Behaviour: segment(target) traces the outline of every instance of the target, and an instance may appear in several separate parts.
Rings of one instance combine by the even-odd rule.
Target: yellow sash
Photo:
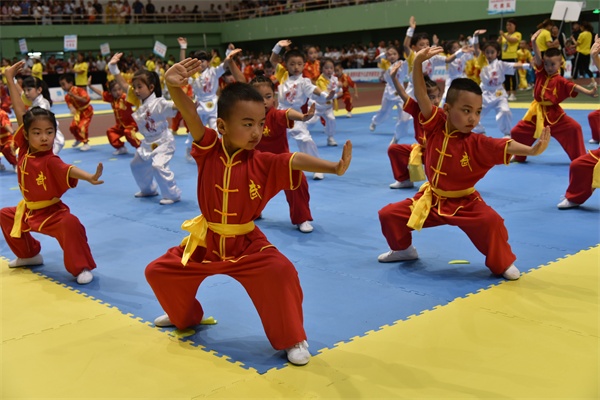
[[[224,224],[208,222],[202,214],[192,219],[184,221],[181,228],[189,232],[191,234],[184,238],[180,246],[185,246],[185,247],[181,263],[185,266],[193,253],[198,246],[206,247],[206,234],[208,229],[209,229],[218,234],[225,236],[245,235],[253,231],[255,227],[255,225],[253,221],[243,224]]]
[[[418,143],[414,143],[409,157],[408,169],[411,182],[417,182],[421,181],[426,180],[425,173],[423,169],[422,156],[422,151],[423,147]]]
[[[598,160],[598,161],[594,167],[593,171],[592,188],[600,188],[600,160]]]
[[[456,191],[446,191],[436,188],[432,188],[429,182],[426,182],[420,187],[419,192],[424,192],[420,199],[413,203],[411,215],[407,224],[408,227],[417,230],[421,230],[432,206],[432,198],[434,193],[440,197],[453,198],[458,198],[466,196],[474,192],[476,188],[472,187],[467,189]]]
[[[13,227],[11,231],[10,236],[14,238],[21,238],[22,219],[25,212],[26,207],[31,210],[36,210],[45,208],[57,203],[60,201],[60,198],[55,197],[50,200],[27,202],[29,201],[22,200],[17,204],[13,225]]]
[[[533,116],[536,116],[536,127],[534,135],[534,138],[539,138],[541,134],[544,127],[544,122],[545,118],[542,106],[552,105],[552,103],[544,101],[542,102],[538,102],[534,99],[528,110],[523,118],[524,121],[531,121]]]

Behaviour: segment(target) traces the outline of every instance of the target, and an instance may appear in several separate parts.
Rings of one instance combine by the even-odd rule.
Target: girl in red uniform
[[[14,153],[13,144],[13,135],[14,131],[8,115],[4,110],[0,109],[0,151],[4,156],[9,163],[16,169],[16,158]],[[0,171],[3,171],[7,168],[0,162]]]
[[[92,91],[101,96],[103,101],[110,103],[115,116],[116,124],[108,129],[106,133],[110,144],[115,148],[114,155],[120,155],[128,153],[127,149],[121,139],[123,137],[135,148],[139,148],[141,141],[136,137],[137,125],[133,117],[132,104],[126,100],[126,95],[123,91],[121,86],[116,80],[108,81],[108,91],[101,91],[95,88],[91,84],[91,76],[88,80],[88,86]]]
[[[93,280],[92,270],[96,268],[87,240],[85,229],[77,217],[71,214],[68,207],[59,199],[67,190],[76,186],[79,180],[85,180],[94,185],[101,184],[102,164],[98,164],[96,172],[91,174],[71,165],[65,164],[52,150],[57,127],[54,113],[36,106],[25,112],[25,106],[20,96],[20,92],[13,81],[14,76],[24,66],[24,61],[20,61],[5,71],[12,102],[19,127],[14,137],[15,145],[19,150],[17,163],[18,183],[24,199],[15,207],[7,207],[0,210],[0,225],[5,239],[11,250],[17,257],[8,264],[10,268],[43,264],[43,259],[40,253],[41,247],[39,241],[33,238],[31,232],[42,233],[56,238],[64,252],[64,262],[66,270],[77,278],[78,284],[87,284]]]
[[[157,326],[173,325],[182,329],[199,324],[205,312],[195,295],[204,279],[215,274],[225,274],[237,280],[243,285],[257,309],[267,336],[275,350],[285,350],[289,361],[297,365],[305,365],[310,359],[303,323],[302,300],[303,295],[297,272],[291,262],[271,244],[254,223],[270,199],[281,190],[296,188],[300,183],[303,170],[341,175],[347,170],[351,157],[351,142],[345,144],[341,160],[337,163],[319,159],[304,153],[274,153],[253,151],[262,138],[265,119],[264,99],[254,87],[245,83],[234,83],[226,87],[219,98],[217,126],[222,138],[218,137],[217,132],[204,126],[193,103],[180,88],[200,67],[200,60],[186,59],[170,68],[165,76],[173,100],[184,116],[194,140],[192,154],[198,166],[198,201],[202,215],[184,223],[181,227],[191,233],[181,245],[170,248],[167,253],[150,263],[146,269],[146,277],[166,314],[154,320]]]

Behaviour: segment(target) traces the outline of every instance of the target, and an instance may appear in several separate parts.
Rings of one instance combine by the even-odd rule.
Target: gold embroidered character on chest
[[[255,184],[253,180],[250,180],[249,190],[250,198],[253,200],[257,198],[263,199],[262,198],[260,194],[259,191],[261,188],[261,186],[256,184]]]
[[[470,160],[468,155],[465,151],[460,161],[461,166],[464,167],[468,167],[471,172],[472,170],[469,160]]]
[[[36,177],[36,182],[38,186],[43,186],[44,190],[47,190],[45,183],[45,180],[48,178],[43,174],[44,173],[40,171],[40,172],[37,178]]]
[[[266,137],[270,136],[270,132],[271,132],[268,126],[265,125],[263,129],[263,136],[268,136]]]

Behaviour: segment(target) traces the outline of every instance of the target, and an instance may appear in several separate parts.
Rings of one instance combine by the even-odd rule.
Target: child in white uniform
[[[445,102],[448,90],[453,80],[459,78],[466,78],[465,68],[466,62],[473,58],[473,49],[467,45],[461,48],[459,42],[455,40],[453,40],[446,43],[445,48],[445,52],[455,56],[454,60],[447,64],[447,76],[445,82],[445,86],[443,96],[438,107],[442,107]]]
[[[173,118],[177,112],[173,102],[163,98],[158,75],[154,72],[143,70],[137,71],[133,76],[131,88],[121,75],[117,65],[123,53],[116,53],[109,63],[109,69],[124,90],[128,92],[128,101],[138,106],[133,115],[138,127],[138,131],[144,136],[140,146],[136,150],[135,156],[131,163],[131,168],[134,178],[140,189],[134,196],[139,197],[157,196],[159,187],[162,197],[159,204],[164,205],[172,204],[180,200],[181,190],[176,184],[174,176],[168,165],[175,151],[175,141],[169,129],[167,118]],[[133,91],[136,96],[131,96]]]

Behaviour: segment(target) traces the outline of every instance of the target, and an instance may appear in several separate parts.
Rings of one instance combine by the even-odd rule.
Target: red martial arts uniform
[[[14,166],[17,162],[13,149],[13,136],[11,132],[6,127],[12,127],[12,124],[8,115],[4,110],[0,109],[0,150],[1,152],[9,163]]]
[[[534,100],[525,116],[511,131],[511,138],[520,143],[531,146],[539,136],[543,127],[551,126],[551,136],[557,140],[568,155],[571,161],[584,154],[586,150],[584,145],[581,125],[566,114],[560,106],[561,102],[570,97],[575,97],[579,94],[574,91],[575,83],[562,77],[559,73],[549,76],[542,66],[535,66],[536,78],[534,92]],[[526,156],[514,156],[515,161],[522,162],[526,161]]]
[[[591,131],[591,136],[594,141],[599,142],[600,142],[600,109],[598,110],[593,111],[588,115],[588,119]]]
[[[457,226],[466,233],[478,250],[486,256],[486,266],[495,274],[501,275],[516,259],[508,243],[508,234],[501,217],[489,206],[482,199],[473,186],[495,165],[508,164],[510,156],[506,151],[508,140],[492,138],[484,135],[446,131],[446,116],[442,109],[433,106],[431,118],[427,121],[421,121],[426,139],[425,168],[428,180],[414,197],[387,206],[378,211],[383,234],[392,250],[404,250],[412,244],[412,230],[407,223],[417,229],[442,225],[452,225]],[[414,223],[410,216],[415,209]],[[427,203],[428,198],[432,199],[430,207]]]
[[[22,125],[15,134],[15,144],[18,148],[18,182],[24,200],[16,207],[7,207],[0,210],[0,223],[5,240],[14,254],[20,258],[31,258],[38,254],[41,249],[40,243],[29,232],[38,232],[56,238],[64,252],[64,261],[65,267],[73,276],[77,276],[85,269],[94,270],[96,266],[88,244],[85,229],[77,217],[71,214],[68,207],[59,198],[69,189],[74,188],[79,180],[69,177],[69,172],[72,166],[65,163],[50,150],[30,154],[28,142],[24,137]],[[21,228],[12,236],[13,225],[21,222]],[[19,221],[14,220],[21,206],[24,213]]]
[[[312,84],[316,84],[316,81],[321,74],[320,67],[320,60],[316,60],[312,63],[308,61],[307,60],[303,68],[303,71],[302,76],[311,79]]]
[[[191,154],[198,164],[198,200],[202,216],[187,222],[182,226],[195,233],[192,237],[200,237],[205,233],[205,244],[197,246],[186,265],[181,264],[185,255],[183,244],[169,249],[167,253],[150,263],[146,269],[146,277],[163,309],[177,328],[183,329],[200,323],[204,314],[202,307],[196,298],[198,288],[204,279],[212,275],[223,274],[230,276],[242,284],[256,307],[269,341],[275,349],[286,349],[306,339],[303,323],[302,301],[303,296],[297,273],[292,263],[270,243],[253,221],[259,216],[270,199],[281,190],[297,188],[301,183],[302,172],[292,170],[291,162],[294,155],[289,153],[275,154],[266,152],[239,150],[232,155],[228,155],[215,130],[206,128],[203,140],[194,143]]]
[[[123,93],[120,98],[115,99],[110,92],[104,91],[102,94],[103,101],[110,103],[115,116],[116,125],[107,129],[107,135],[109,142],[114,148],[119,149],[125,145],[119,138],[124,137],[132,146],[136,148],[140,146],[140,140],[136,138],[137,125],[132,116],[133,112],[132,108],[132,104],[126,101],[127,94]]]
[[[596,176],[596,185],[593,184],[594,179],[594,170],[600,162],[600,148],[595,150],[591,150],[587,153],[571,162],[569,173],[569,185],[565,194],[565,198],[570,201],[577,204],[583,204],[592,194],[594,189],[597,188],[600,180],[600,176]],[[600,175],[600,170],[595,174]]]
[[[85,88],[74,86],[69,91],[78,96],[87,99],[81,103],[68,94],[65,95],[65,100],[68,106],[74,108],[76,112],[70,125],[70,131],[77,141],[84,143],[88,143],[89,128],[94,112],[91,104],[90,103],[90,98]]]
[[[349,89],[351,88],[355,88],[356,86],[355,82],[351,79],[349,75],[343,73],[341,77],[338,77],[338,80],[343,92],[341,98],[345,104],[345,108],[347,112],[351,112],[353,108],[352,96]]]
[[[289,153],[289,147],[286,128],[293,128],[294,121],[288,119],[287,114],[289,110],[278,110],[272,108],[267,111],[263,133],[260,143],[256,146],[256,150],[278,154],[285,153]],[[285,196],[290,208],[290,216],[292,224],[297,225],[307,221],[313,220],[310,210],[309,203],[310,199],[308,183],[304,174],[302,173],[302,180],[298,189],[294,190],[284,190]]]
[[[415,150],[418,151],[424,152],[425,146],[425,139],[422,127],[419,120],[420,109],[417,102],[411,98],[403,104],[403,111],[409,114],[413,117],[416,144],[411,145],[405,144],[391,144],[388,148],[388,153],[394,177],[399,183],[410,179],[408,166],[411,153],[414,147],[418,145],[422,148]]]
[[[176,115],[172,118],[171,123],[171,129],[173,132],[173,134],[177,134],[177,132],[182,121],[186,129],[187,130],[188,130],[186,122],[183,119],[182,115],[180,111],[177,111]],[[186,94],[187,96],[193,99],[194,97],[193,91],[191,85],[184,85],[183,87],[182,85],[182,89]]]

